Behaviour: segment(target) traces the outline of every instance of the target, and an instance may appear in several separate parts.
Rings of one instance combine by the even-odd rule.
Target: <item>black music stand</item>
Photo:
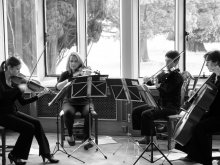
[[[130,105],[131,101],[139,102],[142,102],[142,98],[140,93],[137,87],[139,85],[139,81],[136,79],[107,79],[107,83],[110,88],[110,90],[115,100],[127,101]],[[127,114],[128,116],[126,133],[127,137],[127,145],[126,145],[128,148],[129,141],[130,141],[142,149],[138,144],[131,136],[129,125],[130,120],[130,116]],[[121,144],[116,150],[113,154],[113,155],[117,154],[115,153],[125,144]]]
[[[55,155],[58,151],[62,152],[70,157],[70,155],[73,159],[74,158],[83,163],[85,163],[85,162],[69,154],[62,146],[59,141],[59,114],[58,109],[60,109],[62,104],[62,101],[64,97],[65,96],[67,91],[69,87],[70,86],[67,86],[65,87],[61,90],[57,94],[49,104],[48,102],[48,106],[50,106],[54,104],[57,104],[56,113],[56,119],[57,135],[57,140],[56,145],[53,151],[52,155]],[[62,150],[60,148],[61,146]]]
[[[71,92],[71,98],[88,98],[89,100],[89,104],[91,104],[91,98],[94,97],[107,97],[106,92],[107,94],[107,87],[106,80],[108,77],[108,75],[91,75],[89,76],[81,76],[73,78],[72,77]],[[83,146],[84,146],[89,143],[93,143],[96,147],[96,149],[100,151],[106,160],[107,158],[107,156],[103,153],[99,147],[93,140],[91,136],[91,108],[89,108],[89,138],[86,140],[71,153],[73,153]]]
[[[150,142],[145,149],[138,158],[133,165],[135,165],[141,157],[150,162],[151,163],[153,163],[164,157],[168,162],[172,165],[172,164],[168,158],[164,154],[157,146],[154,142],[153,140],[153,136],[151,134],[150,138]],[[150,91],[146,85],[142,85],[144,86],[140,86],[141,90],[145,92],[147,97],[143,96],[143,98],[147,104],[148,102],[149,104],[154,106],[155,107],[159,108],[159,106],[152,96]],[[155,160],[154,161],[153,152],[153,147],[154,147],[159,151],[162,156],[159,158]],[[143,157],[143,154],[149,150],[150,147],[150,152],[151,152],[150,156],[150,160],[146,159],[148,158]]]

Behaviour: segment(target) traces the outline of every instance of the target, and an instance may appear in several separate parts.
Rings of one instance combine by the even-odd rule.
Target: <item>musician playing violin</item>
[[[22,104],[20,105],[25,105],[31,103],[35,101],[40,97],[44,95],[48,91],[43,91],[37,95],[26,99],[22,96],[25,89],[25,85],[21,84],[16,86],[12,86],[11,77],[16,76],[20,73],[21,65],[20,60],[15,57],[9,57],[6,61],[2,62],[0,72],[0,125],[6,128],[14,131],[20,133],[18,138],[13,149],[8,155],[8,157],[11,163],[13,162],[17,165],[23,165],[27,163],[20,159],[28,159],[29,153],[33,138],[35,136],[39,145],[39,155],[42,156],[44,162],[46,157],[51,163],[58,163],[58,160],[54,159],[50,153],[50,148],[47,137],[46,137],[42,126],[39,120],[35,118],[21,112],[16,108],[15,101],[17,100]]]
[[[183,78],[176,67],[179,61],[179,53],[176,51],[168,51],[165,55],[165,59],[166,65],[168,72],[164,74],[159,76],[161,78],[156,78],[155,84],[150,81],[150,83],[148,78],[144,77],[144,82],[148,85],[155,85],[157,89],[159,92],[159,106],[157,107],[152,107],[151,105],[147,105],[147,104],[139,106],[133,109],[132,116],[132,121],[133,129],[137,130],[141,130],[141,135],[145,137],[137,142],[141,144],[145,144],[149,143],[151,135],[155,136],[155,128],[154,123],[153,121],[157,119],[167,118],[169,115],[173,115],[178,113],[179,112],[181,96],[181,89],[183,82]],[[173,68],[172,72],[171,68]]]
[[[80,112],[83,118],[84,117],[85,118],[84,122],[84,142],[89,136],[89,108],[90,108],[92,115],[96,115],[94,110],[94,106],[92,102],[88,99],[90,98],[70,98],[70,93],[67,93],[63,101],[62,108],[62,109],[64,113],[64,120],[66,127],[67,128],[69,137],[68,136],[67,140],[70,146],[74,146],[75,144],[75,138],[73,134],[73,127],[75,115],[76,112]],[[60,90],[64,87],[69,85],[71,80],[71,78],[79,76],[90,75],[91,71],[88,70],[84,71],[85,66],[79,54],[75,52],[72,52],[68,58],[66,69],[61,75],[56,86],[57,89]],[[87,148],[93,147],[91,146],[93,145],[89,143],[89,145],[87,145]]]
[[[210,142],[212,139],[211,135],[215,133],[216,132],[220,132],[220,108],[219,110],[220,104],[220,71],[220,51],[216,50],[215,51],[211,51],[206,53],[204,57],[206,61],[206,65],[209,71],[213,73],[210,78],[210,82],[214,84],[217,88],[217,93],[207,112],[203,115],[200,121],[194,126],[192,136],[189,142],[184,146],[182,146],[178,144],[176,144],[175,148],[183,151],[187,153],[187,157],[181,159],[181,160],[186,161],[191,161],[200,163],[204,165],[212,165],[212,143]]]

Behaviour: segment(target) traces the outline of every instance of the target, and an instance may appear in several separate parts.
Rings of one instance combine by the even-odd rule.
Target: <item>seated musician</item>
[[[187,155],[188,156],[182,159],[184,161],[191,161],[200,163],[204,165],[212,165],[212,145],[209,140],[212,140],[210,135],[211,135],[216,132],[220,132],[220,113],[219,109],[220,105],[220,78],[220,51],[215,50],[217,51],[211,51],[205,54],[204,57],[206,61],[206,65],[209,71],[213,73],[210,78],[210,82],[214,84],[217,88],[219,90],[215,90],[217,93],[207,112],[203,115],[200,121],[193,127],[193,131],[191,139],[187,142],[185,146],[181,146],[181,145],[177,143],[174,148],[184,151]]]
[[[62,109],[64,112],[64,120],[66,127],[67,128],[69,137],[68,136],[67,140],[70,146],[74,146],[75,144],[75,138],[73,134],[73,127],[75,114],[76,112],[80,112],[85,119],[84,124],[84,141],[88,139],[89,137],[89,107],[91,111],[91,112],[95,114],[93,103],[89,101],[89,98],[70,98],[70,94],[67,94],[63,100]],[[67,62],[66,71],[61,74],[60,78],[57,83],[56,86],[57,89],[60,90],[65,86],[67,86],[70,84],[71,78],[79,76],[82,76],[91,74],[91,72],[89,73],[85,73],[81,70],[85,67],[83,62],[79,55],[75,52],[74,52],[70,54],[70,55]],[[89,143],[89,146],[87,143],[87,148],[93,147],[91,143]]]
[[[152,107],[151,105],[137,106],[139,107],[133,109],[132,116],[132,121],[133,129],[136,130],[141,130],[141,135],[144,136],[142,140],[137,141],[141,144],[148,144],[150,139],[151,135],[155,136],[155,126],[153,121],[157,119],[160,119],[168,117],[167,116],[176,114],[179,112],[181,96],[181,89],[183,82],[183,78],[179,72],[179,69],[175,69],[179,61],[179,53],[176,51],[168,51],[165,55],[165,59],[167,70],[168,68],[168,73],[165,74],[158,79],[156,79],[155,85],[159,92],[159,107]],[[147,78],[144,78],[144,82],[146,82],[148,86],[149,85],[153,85],[151,81],[150,83]],[[170,68],[174,68],[173,72]]]

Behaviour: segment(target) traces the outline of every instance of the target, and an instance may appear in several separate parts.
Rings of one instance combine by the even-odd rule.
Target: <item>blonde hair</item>
[[[70,54],[67,61],[66,69],[70,74],[72,71],[70,67],[70,64],[69,64],[71,57],[76,57],[78,64],[79,62],[79,67],[83,67],[84,69],[85,66],[81,58],[80,59],[80,55],[76,52],[74,52],[70,53]]]

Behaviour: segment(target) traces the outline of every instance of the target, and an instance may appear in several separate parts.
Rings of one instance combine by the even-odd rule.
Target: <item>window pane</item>
[[[107,74],[112,77],[120,77],[120,0],[87,0],[87,33],[88,45],[87,49],[88,53],[87,64],[94,70],[99,70],[101,74]]]
[[[159,70],[165,65],[165,53],[170,50],[174,50],[174,41],[175,35],[174,37],[175,9],[174,0],[139,0],[139,63],[140,77],[147,76],[151,76]]]
[[[67,58],[69,54],[69,52],[76,51],[77,51],[77,0],[45,0],[46,2],[46,12],[45,10],[46,16],[46,30],[47,38],[46,36],[47,44],[46,67],[47,74],[50,75],[59,74],[64,71],[66,70],[66,66]]]
[[[194,75],[198,75],[202,67],[202,65],[204,61],[203,55],[207,52],[213,50],[220,49],[220,0],[214,0],[216,1],[210,0],[196,0],[198,1],[190,0],[186,0],[186,30],[189,34],[186,38],[186,69],[191,72],[190,73]],[[208,75],[210,74],[206,66],[203,70],[201,75]]]
[[[11,56],[15,56],[19,58],[21,60],[22,64],[21,73],[22,73],[27,76],[29,76],[32,72],[34,67],[35,67],[37,59],[36,50],[36,39],[35,18],[35,0],[5,0],[6,5],[7,19],[7,26],[8,48],[8,53],[9,57]],[[35,68],[33,75],[37,75],[37,71]]]

